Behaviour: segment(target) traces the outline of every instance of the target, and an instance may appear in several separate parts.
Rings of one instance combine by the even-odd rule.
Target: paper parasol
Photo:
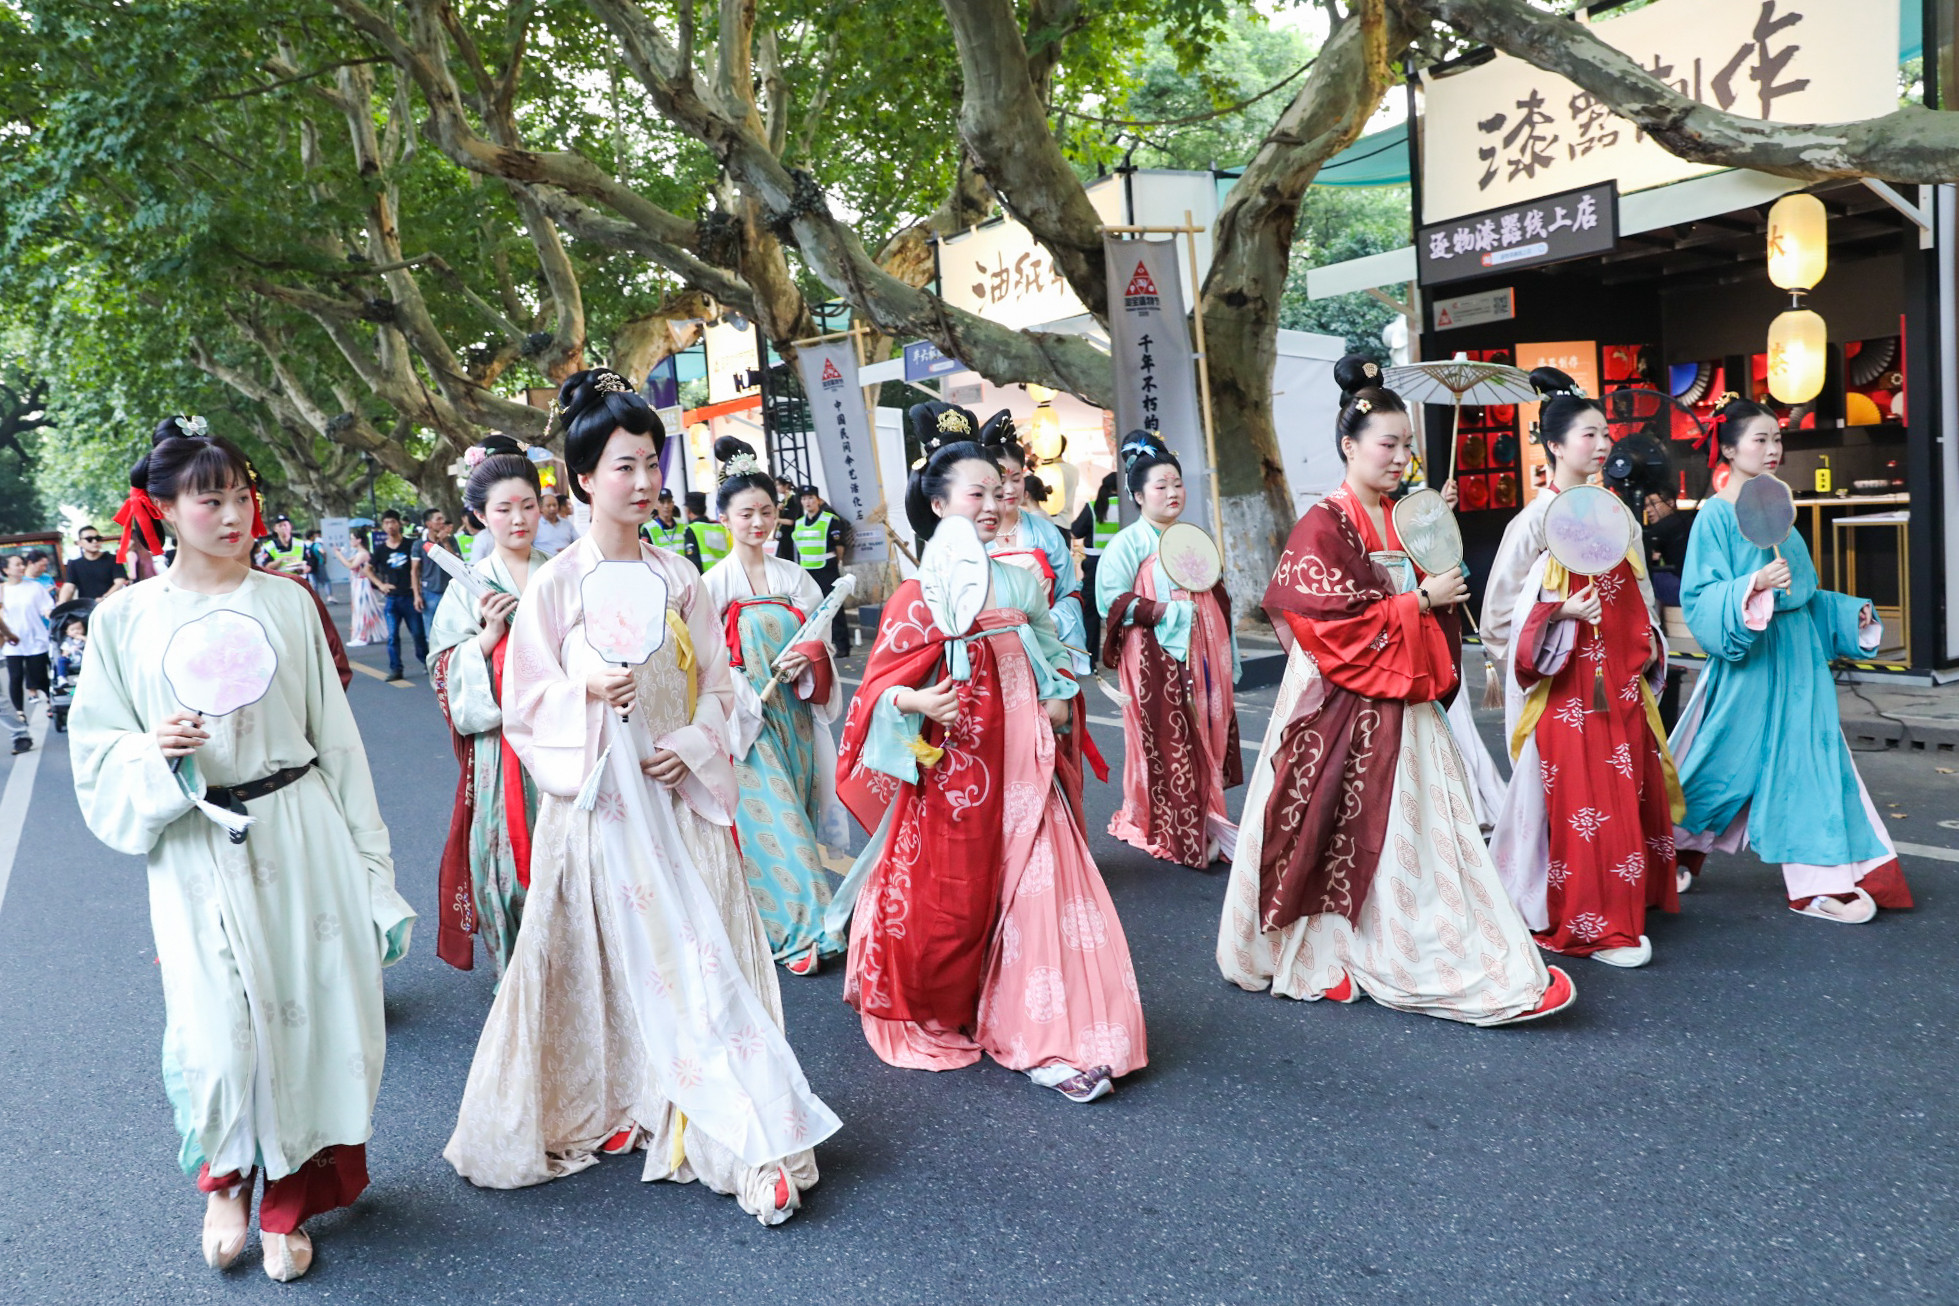
[[[586,641],[606,662],[633,667],[644,662],[664,645],[668,632],[667,615],[669,588],[665,576],[643,562],[606,560],[598,563],[581,581],[580,590]]]
[[[1796,511],[1791,488],[1773,475],[1763,474],[1750,479],[1738,489],[1734,505],[1738,528],[1743,537],[1756,547],[1775,550],[1779,559],[1779,545],[1786,541],[1794,526]]]
[[[924,550],[918,577],[922,594],[936,624],[950,636],[965,636],[988,601],[991,585],[990,559],[970,519],[949,515],[940,520]]]
[[[1531,384],[1529,373],[1510,365],[1461,358],[1399,365],[1385,369],[1381,383],[1408,402],[1449,403],[1454,409],[1450,447],[1450,479],[1454,479],[1461,407],[1514,404],[1536,402],[1541,398]]]
[[[184,624],[173,633],[164,652],[162,670],[180,706],[203,717],[222,717],[259,701],[268,691],[277,670],[278,657],[259,620],[249,615],[221,608]]]
[[[1159,544],[1158,556],[1165,573],[1174,585],[1191,593],[1205,593],[1215,587],[1221,575],[1221,554],[1216,544],[1208,534],[1193,524],[1180,521],[1172,524],[1163,531]]]

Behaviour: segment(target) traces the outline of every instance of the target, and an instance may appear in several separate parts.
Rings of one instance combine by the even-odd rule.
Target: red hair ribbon
[[[145,548],[153,556],[160,556],[163,550],[161,527],[164,519],[157,505],[144,489],[132,488],[125,502],[115,515],[114,521],[123,528],[116,557],[119,565],[126,561],[134,533],[140,533]]]

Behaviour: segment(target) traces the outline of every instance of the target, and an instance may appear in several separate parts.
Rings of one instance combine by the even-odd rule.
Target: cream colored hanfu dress
[[[227,594],[190,593],[161,575],[108,597],[92,616],[88,674],[81,677],[70,718],[74,784],[82,813],[92,833],[117,852],[147,856],[149,901],[165,1002],[163,1076],[182,1141],[178,1160],[187,1175],[244,1176],[261,1166],[268,1182],[267,1209],[279,1209],[280,1181],[305,1170],[304,1187],[265,1228],[287,1233],[308,1215],[349,1202],[366,1180],[361,1150],[368,1138],[386,1050],[381,969],[404,955],[415,914],[395,890],[389,835],[381,820],[363,746],[309,592],[285,578],[253,570]],[[248,615],[261,625],[279,660],[265,696],[225,716],[205,718],[210,740],[173,772],[152,731],[182,706],[163,672],[163,652],[179,626],[220,610]],[[243,806],[251,822],[241,842],[233,842],[210,788],[246,785],[295,769],[298,777]],[[344,1173],[323,1185],[313,1173],[337,1168]]]
[[[768,1225],[786,1219],[818,1177],[811,1149],[840,1125],[811,1089],[784,1037],[777,977],[731,831],[738,792],[731,763],[729,662],[713,603],[691,564],[673,553],[642,544],[642,560],[666,579],[670,594],[665,644],[635,670],[636,699],[628,723],[586,690],[589,675],[607,667],[585,639],[580,583],[603,557],[588,535],[535,572],[515,619],[503,690],[504,733],[541,792],[523,925],[477,1049],[446,1158],[472,1184],[507,1189],[545,1182],[589,1167],[606,1150],[645,1146],[644,1180],[701,1181]],[[643,775],[638,762],[664,746],[687,761],[688,776],[673,790]]]

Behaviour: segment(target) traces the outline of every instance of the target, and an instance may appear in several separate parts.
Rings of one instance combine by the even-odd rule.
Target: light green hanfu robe
[[[208,1160],[213,1175],[263,1166],[268,1179],[284,1178],[325,1147],[366,1143],[386,1050],[381,969],[405,953],[414,913],[394,889],[388,832],[380,817],[362,743],[310,595],[288,579],[251,571],[231,594],[205,595],[180,590],[162,575],[112,595],[93,614],[89,674],[80,680],[70,719],[74,781],[82,815],[95,835],[116,851],[147,856],[150,906],[167,1011],[162,1070],[182,1140],[179,1161],[188,1175]],[[256,617],[279,657],[275,678],[264,698],[223,718],[206,718],[210,740],[174,774],[151,732],[180,706],[161,669],[163,652],[177,627],[220,608]],[[195,804],[209,784],[236,785],[311,762],[307,775],[247,807],[255,822],[241,845]]]

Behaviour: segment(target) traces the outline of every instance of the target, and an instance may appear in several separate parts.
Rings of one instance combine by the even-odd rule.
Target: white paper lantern
[[[1819,314],[1807,309],[1792,309],[1777,316],[1771,325],[1768,337],[1768,386],[1773,397],[1786,404],[1806,403],[1818,396],[1824,384],[1827,352],[1826,322]]]
[[[1825,275],[1828,263],[1827,214],[1822,202],[1811,194],[1798,192],[1779,199],[1769,213],[1767,243],[1767,268],[1770,281],[1782,290],[1812,290]]]

